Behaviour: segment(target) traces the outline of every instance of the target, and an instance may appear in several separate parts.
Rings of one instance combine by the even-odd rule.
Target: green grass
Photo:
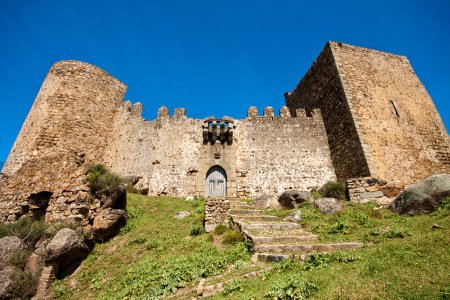
[[[303,264],[293,261],[285,261],[261,278],[255,278],[247,280],[231,293],[226,295],[222,293],[207,299],[273,299],[273,295],[282,294],[283,289],[290,289],[294,292],[303,292],[303,296],[308,295],[312,299],[450,299],[450,274],[447,269],[450,264],[450,198],[433,214],[411,217],[400,216],[383,209],[379,209],[373,204],[358,205],[346,203],[344,211],[335,215],[323,215],[308,204],[301,206],[303,227],[319,235],[320,241],[358,241],[365,242],[367,246],[359,250],[316,255]],[[434,223],[441,225],[443,229],[430,229]],[[294,299],[287,297],[279,299]]]
[[[202,199],[188,202],[181,198],[159,197],[150,197],[132,194],[128,194],[127,199],[130,218],[127,225],[121,230],[121,234],[104,244],[97,244],[93,251],[75,274],[70,277],[55,283],[52,289],[53,296],[58,299],[160,299],[175,292],[180,288],[193,286],[202,278],[215,276],[222,273],[231,266],[249,261],[250,255],[244,243],[217,248],[206,234],[201,233],[195,236],[191,236],[191,228],[201,223],[203,219],[203,211],[204,203]],[[191,212],[190,216],[180,220],[173,218],[176,212],[183,210]]]
[[[371,204],[357,205],[346,202],[344,211],[335,215],[323,215],[309,204],[302,205],[302,227],[319,235],[320,241],[363,241],[367,246],[359,250],[316,255],[310,258],[303,264],[289,260],[276,264],[268,264],[275,267],[258,278],[240,279],[241,274],[255,268],[249,261],[249,255],[243,243],[215,246],[210,234],[190,235],[192,226],[199,223],[203,215],[203,199],[192,203],[176,198],[128,195],[128,209],[131,217],[127,226],[123,228],[121,234],[107,243],[98,245],[76,273],[70,277],[56,283],[51,290],[56,299],[161,299],[174,294],[178,289],[195,287],[201,278],[211,278],[220,274],[227,274],[221,280],[231,280],[224,293],[220,293],[207,299],[300,299],[296,297],[316,299],[450,299],[450,276],[448,270],[450,263],[450,200],[446,202],[433,214],[411,217],[400,216]],[[179,220],[173,218],[176,212],[181,210],[190,211],[192,216]],[[441,225],[443,229],[430,229],[434,223]],[[218,279],[210,279],[207,284],[215,283]],[[184,299],[181,295],[173,298]]]

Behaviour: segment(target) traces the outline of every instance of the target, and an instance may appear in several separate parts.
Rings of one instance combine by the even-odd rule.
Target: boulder
[[[339,200],[335,198],[320,198],[315,201],[314,202],[314,206],[320,211],[325,214],[333,214],[338,212],[342,210],[343,206],[342,201]]]
[[[189,212],[185,211],[179,211],[179,213],[178,211],[174,217],[176,219],[182,219],[191,215]]]
[[[59,230],[56,234],[46,246],[45,249],[45,262],[48,264],[54,264],[58,265],[62,263],[65,265],[69,265],[75,261],[80,261],[84,259],[89,253],[89,249],[85,243],[83,237],[77,234],[75,230],[68,228],[64,228]]]
[[[206,233],[208,233],[214,231],[218,224],[214,223],[216,222],[207,221],[206,223],[205,221],[204,228]]]
[[[102,197],[101,201],[102,205],[101,209],[111,208],[116,209],[125,209],[126,207],[126,191],[125,187],[119,187],[113,191],[109,194],[103,194]]]
[[[19,238],[15,236],[7,236],[0,239],[0,263],[4,265],[8,265],[11,258],[14,254],[21,250],[25,249],[26,247],[20,238]]]
[[[265,209],[270,207],[270,204],[271,196],[267,195],[263,195],[256,198],[253,204],[255,208],[260,209]]]
[[[63,278],[71,274],[81,264],[82,260],[86,258],[90,251],[88,247],[84,242],[83,237],[77,234],[75,230],[68,228],[63,228],[57,232],[57,233],[45,247],[45,265],[53,267],[57,271],[56,278]]]
[[[284,192],[283,192],[279,198],[278,197],[278,201],[282,208],[289,209],[296,208],[302,203],[306,201],[311,201],[311,194],[307,191],[288,190]]]
[[[435,210],[436,207],[441,203],[443,199],[450,196],[450,174],[438,174],[430,177],[423,181],[408,187],[390,204],[389,209],[397,213],[405,215],[414,215],[428,213]]]
[[[104,241],[116,235],[119,231],[122,226],[126,224],[127,214],[124,210],[108,208],[101,211],[94,219],[92,228],[94,236],[97,241]]]
[[[302,211],[298,210],[293,213],[289,215],[285,218],[284,217],[283,221],[297,223],[301,220],[301,212]]]
[[[149,191],[150,187],[148,178],[144,177],[140,177],[134,185],[133,188],[140,194],[147,195]]]
[[[0,299],[11,299],[11,293],[14,289],[16,286],[16,279],[21,272],[22,272],[19,268],[12,266],[6,266],[8,267],[1,268],[0,271]]]

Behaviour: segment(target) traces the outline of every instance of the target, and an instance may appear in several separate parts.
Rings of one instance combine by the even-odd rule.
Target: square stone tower
[[[450,173],[450,157],[449,136],[430,96],[418,78],[406,57],[329,41],[293,92],[285,94],[286,103],[293,114],[300,107],[310,112],[315,108],[321,108],[330,146],[331,155],[338,179],[345,179],[366,176],[376,177],[405,184],[413,183],[435,173]]]

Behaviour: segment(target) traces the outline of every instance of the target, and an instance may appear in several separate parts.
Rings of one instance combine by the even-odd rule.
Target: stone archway
[[[216,165],[216,166],[211,167],[208,171],[206,175],[205,184],[205,196],[208,197],[212,196],[213,197],[227,197],[227,175],[225,170],[221,166]]]

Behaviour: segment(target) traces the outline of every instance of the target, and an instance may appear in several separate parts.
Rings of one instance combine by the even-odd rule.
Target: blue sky
[[[155,118],[158,107],[166,104],[172,111],[176,107],[186,107],[188,116],[202,118],[212,115],[219,117],[226,115],[238,118],[244,117],[249,106],[256,105],[261,112],[264,106],[271,105],[277,110],[284,102],[283,93],[293,89],[329,39],[407,56],[433,99],[447,127],[450,123],[449,97],[450,93],[450,1],[281,1],[192,0],[130,1],[0,0],[0,162],[5,160],[49,68],[56,61],[68,59],[80,60],[97,65],[128,85],[126,99],[144,104],[144,118],[149,119]]]

